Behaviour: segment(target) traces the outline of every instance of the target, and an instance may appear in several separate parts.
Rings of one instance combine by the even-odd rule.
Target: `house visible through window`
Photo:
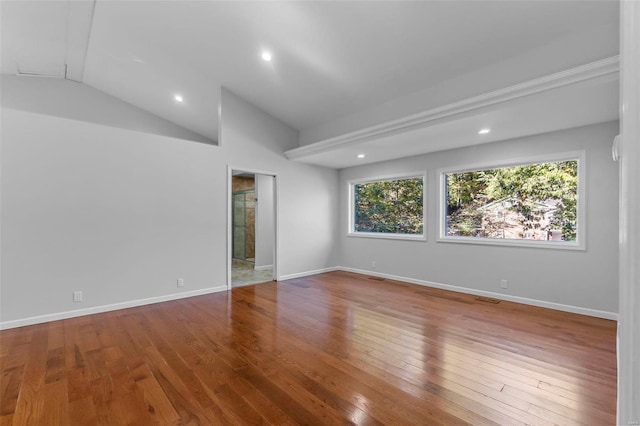
[[[350,218],[349,235],[401,238],[415,238],[424,239],[424,175],[407,177],[350,183]]]
[[[553,244],[577,245],[580,236],[579,156],[559,161],[551,161],[492,168],[482,168],[442,173],[444,191],[442,239],[468,241],[474,240],[495,241],[503,240],[516,241],[544,241]]]

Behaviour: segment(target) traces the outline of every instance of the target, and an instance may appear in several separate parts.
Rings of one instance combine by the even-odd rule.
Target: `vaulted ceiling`
[[[325,143],[363,128],[427,111],[608,58],[611,65],[618,50],[618,1],[393,1],[118,1],[114,0],[36,1],[1,1],[2,37],[2,73],[50,75],[79,81],[211,139],[217,139],[220,87],[226,87],[301,132],[302,149],[290,157],[333,167],[347,167],[358,160],[338,161],[372,145],[385,146],[386,153],[370,155],[367,162],[420,152],[478,143],[474,130],[492,113],[494,122],[515,126],[498,108],[506,99],[496,101],[492,106],[455,119],[461,122],[422,122],[417,137],[438,139],[438,144],[415,144],[405,153],[389,137],[406,131],[367,135],[366,139],[350,138],[347,144]],[[561,95],[532,97],[533,105],[520,105],[522,114],[541,114],[551,105],[561,105],[567,122],[560,125],[557,112],[552,112],[553,125],[542,115],[522,132],[507,130],[484,141],[617,118],[617,85],[611,80],[565,89],[574,102],[557,99]],[[474,132],[473,140],[448,144],[441,141],[464,139],[462,130]],[[268,63],[260,57],[267,50],[273,58]],[[514,116],[521,129],[528,120]],[[310,151],[307,144],[323,148]]]

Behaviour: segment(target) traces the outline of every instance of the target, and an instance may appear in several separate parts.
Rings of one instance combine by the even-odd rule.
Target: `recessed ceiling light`
[[[485,128],[478,131],[478,134],[482,135],[490,133],[491,129],[487,128]]]
[[[357,158],[361,159],[365,157],[365,154],[361,153],[362,154],[358,154],[357,157]]]
[[[178,102],[182,103],[184,101],[182,96],[178,94],[177,93],[174,97],[174,99]]]
[[[268,51],[263,51],[261,55],[261,56],[263,60],[268,62],[272,60],[272,54]]]

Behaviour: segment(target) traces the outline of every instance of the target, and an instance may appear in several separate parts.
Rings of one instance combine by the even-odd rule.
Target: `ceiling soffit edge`
[[[472,112],[490,106],[573,84],[608,76],[616,76],[619,71],[619,56],[617,55],[576,67],[501,89],[476,96],[394,120],[327,139],[305,146],[289,150],[284,153],[289,160],[303,160],[310,156],[327,152],[387,135],[421,127],[425,127],[434,122],[453,118],[460,114]]]
[[[66,67],[65,74],[65,78],[71,80],[79,82],[83,82],[84,69],[92,27],[96,0],[85,0],[77,1],[70,1],[68,7],[67,38]]]

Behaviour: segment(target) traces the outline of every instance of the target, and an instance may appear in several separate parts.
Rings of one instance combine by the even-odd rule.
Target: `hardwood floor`
[[[237,288],[232,291],[14,329],[0,332],[1,389],[0,425],[135,425],[322,424],[392,424],[611,425],[615,424],[616,392],[615,322],[506,302],[495,304],[475,300],[472,296],[392,281],[380,282],[342,271],[303,278]]]

